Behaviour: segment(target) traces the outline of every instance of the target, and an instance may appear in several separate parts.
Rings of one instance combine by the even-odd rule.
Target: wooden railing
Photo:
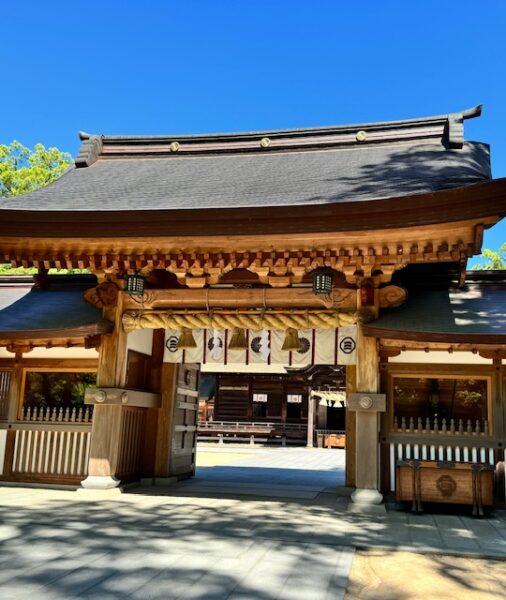
[[[478,420],[448,419],[444,418],[440,419],[436,417],[434,419],[417,417],[419,418],[410,417],[410,419],[394,417],[393,431],[412,433],[446,434],[465,435],[478,435],[489,436],[489,428],[487,420]]]
[[[262,422],[240,421],[209,421],[198,423],[198,432],[224,431],[239,432],[256,432],[254,431],[265,432],[269,431],[304,432],[307,430],[307,425],[298,423]]]
[[[33,408],[29,407],[23,409],[19,419],[21,421],[57,422],[70,423],[91,423],[92,417],[92,407],[88,406],[82,406],[73,408],[53,407],[37,407]]]
[[[302,439],[306,437],[307,425],[299,423],[261,422],[243,421],[209,421],[207,422],[199,422],[197,427],[198,439],[202,440],[216,437],[221,444],[225,440],[233,441],[248,440],[253,445],[257,439],[264,441],[270,440],[280,442],[284,445],[287,439]]]

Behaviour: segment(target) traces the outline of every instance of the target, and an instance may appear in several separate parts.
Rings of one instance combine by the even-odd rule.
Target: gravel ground
[[[345,600],[483,600],[496,600],[506,598],[506,561],[498,561],[437,555],[423,555],[406,552],[370,550],[355,552]]]

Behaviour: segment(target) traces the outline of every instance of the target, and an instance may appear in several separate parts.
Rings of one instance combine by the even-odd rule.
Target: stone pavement
[[[188,599],[314,600],[343,598],[355,548],[404,549],[418,552],[506,558],[506,511],[496,511],[490,519],[476,520],[466,516],[447,515],[419,515],[390,511],[372,517],[347,511],[348,498],[328,486],[328,474],[319,479],[311,462],[339,459],[332,451],[295,449],[301,453],[289,470],[308,474],[290,484],[281,473],[278,479],[270,472],[271,485],[279,487],[268,498],[268,482],[263,475],[273,467],[266,453],[249,463],[253,471],[232,489],[234,471],[238,462],[250,460],[235,455],[229,470],[222,464],[199,470],[197,480],[165,488],[131,488],[122,494],[118,491],[104,493],[0,487],[0,596],[2,600],[31,598],[55,600],[86,597],[104,600],[124,598],[161,599],[183,598]],[[313,489],[309,498],[296,493],[299,487]],[[340,467],[328,467],[328,471],[338,479]],[[257,495],[241,492],[244,486],[256,489]],[[274,463],[282,455],[271,453]],[[227,488],[220,494],[220,485]]]

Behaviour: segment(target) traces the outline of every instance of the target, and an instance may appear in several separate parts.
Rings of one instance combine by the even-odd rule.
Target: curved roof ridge
[[[99,138],[104,141],[125,140],[133,140],[138,141],[142,140],[195,139],[220,138],[264,135],[271,134],[287,134],[321,133],[338,131],[353,130],[360,128],[377,128],[390,126],[398,126],[403,124],[410,125],[418,123],[427,123],[445,121],[452,117],[460,117],[465,120],[481,116],[483,105],[477,105],[468,109],[461,111],[425,117],[372,122],[298,128],[287,128],[229,132],[220,132],[193,134],[183,134],[179,133],[146,135],[141,134],[125,135],[96,134],[80,131],[79,138],[84,141],[93,138]]]
[[[76,167],[88,167],[100,158],[139,157],[215,154],[245,152],[258,152],[281,151],[298,149],[304,150],[398,142],[437,141],[447,148],[462,148],[464,140],[463,120],[481,116],[482,104],[463,111],[412,119],[331,126],[224,133],[155,135],[103,135],[80,132],[79,137],[83,141],[76,160]]]

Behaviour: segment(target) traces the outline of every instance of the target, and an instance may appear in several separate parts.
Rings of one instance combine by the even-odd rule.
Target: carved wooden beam
[[[203,236],[183,238],[166,238],[152,237],[145,239],[79,238],[78,242],[71,238],[36,238],[24,239],[0,236],[0,259],[16,266],[48,268],[85,268],[95,273],[122,273],[135,270],[165,269],[181,277],[207,277],[207,284],[215,283],[222,274],[237,268],[249,269],[263,279],[269,277],[299,277],[324,264],[342,272],[346,266],[350,278],[354,277],[353,266],[370,276],[377,270],[383,272],[383,283],[388,282],[388,269],[396,269],[413,262],[457,261],[475,254],[479,245],[482,228],[496,222],[497,218],[481,218],[478,227],[475,220],[469,220],[409,228],[362,231],[338,232],[322,234],[251,235],[247,236]],[[159,252],[158,248],[166,248],[166,252]]]
[[[348,311],[357,311],[357,290],[352,288],[334,288],[330,298],[315,295],[310,288],[302,288],[274,287],[272,288],[224,288],[147,290],[142,298],[131,297],[125,294],[123,306],[125,310],[185,308],[192,309],[217,308],[320,308],[324,307],[329,309],[333,308]],[[402,288],[392,285],[379,289],[379,308],[391,308],[401,305],[406,299],[406,291]]]
[[[314,295],[311,288],[208,288],[204,289],[179,289],[147,290],[142,298],[132,298],[125,294],[124,303],[124,310],[140,309],[159,309],[182,308],[196,309],[215,308],[291,308],[320,308],[327,307],[327,301],[320,296]],[[356,290],[351,288],[334,288],[332,295],[330,307],[353,311],[357,309],[356,298]]]

